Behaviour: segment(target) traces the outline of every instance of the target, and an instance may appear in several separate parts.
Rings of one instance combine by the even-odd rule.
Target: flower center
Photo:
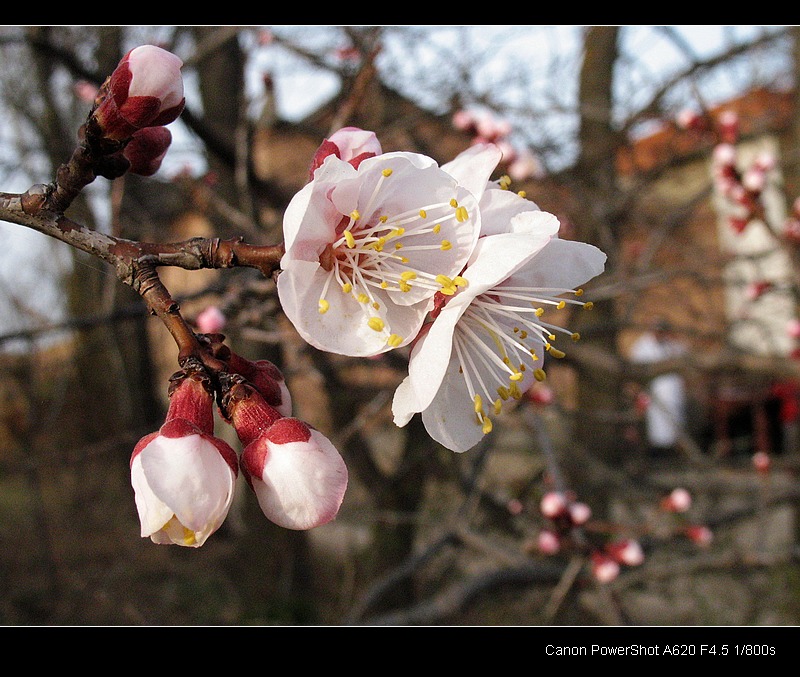
[[[343,217],[337,228],[337,239],[327,246],[320,257],[320,263],[328,273],[318,303],[318,311],[323,314],[330,310],[329,294],[337,287],[361,305],[365,322],[374,332],[387,332],[387,343],[393,347],[403,344],[403,337],[389,333],[382,309],[384,303],[393,302],[392,295],[419,291],[421,295],[411,303],[431,297],[437,292],[450,296],[468,283],[460,276],[451,277],[439,271],[451,271],[454,256],[448,254],[458,242],[460,226],[471,219],[467,208],[454,199],[418,206],[395,213],[381,213],[381,190],[394,172],[388,168],[382,170],[375,186],[363,209],[359,207]]]
[[[527,371],[537,380],[542,382],[546,377],[542,364],[542,350],[557,358],[563,358],[566,354],[553,345],[558,333],[569,335],[575,341],[579,340],[579,334],[541,319],[548,305],[561,310],[569,304],[591,309],[593,303],[560,298],[562,294],[582,295],[583,290],[515,287],[498,287],[475,298],[457,324],[454,333],[454,351],[476,414],[476,421],[485,434],[492,430],[492,421],[487,410],[487,404],[495,415],[500,414],[505,400],[520,400],[524,392],[519,388]]]

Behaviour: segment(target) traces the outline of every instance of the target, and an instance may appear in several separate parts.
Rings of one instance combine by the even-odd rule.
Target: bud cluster
[[[183,64],[179,57],[155,45],[142,45],[129,51],[97,92],[93,108],[83,131],[86,139],[96,156],[96,172],[113,180],[127,171],[145,176],[153,175],[160,167],[162,160],[172,141],[172,135],[166,126],[178,118],[184,108],[185,100],[181,68]]]
[[[186,366],[171,379],[170,402],[166,420],[159,430],[140,439],[131,458],[131,474],[141,526],[141,535],[159,543],[199,547],[221,526],[230,508],[239,471],[252,489],[265,516],[283,528],[305,530],[327,523],[337,515],[347,486],[348,474],[343,460],[329,439],[302,421],[291,416],[291,399],[281,371],[268,360],[251,361],[226,348],[221,333],[200,336],[210,353],[225,364],[227,369],[211,376],[201,364]],[[215,401],[223,420],[233,426],[243,449],[239,456],[227,443],[214,435]]]

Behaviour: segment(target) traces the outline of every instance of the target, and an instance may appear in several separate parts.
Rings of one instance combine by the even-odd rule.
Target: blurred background
[[[431,441],[417,417],[403,430],[391,423],[391,398],[406,365],[402,349],[374,361],[324,354],[305,345],[281,313],[273,282],[251,270],[195,271],[161,268],[161,278],[193,322],[210,306],[223,310],[229,346],[248,357],[269,359],[284,370],[298,415],[330,437],[349,465],[350,486],[337,520],[309,532],[284,531],[267,521],[244,483],[223,528],[200,549],[157,546],[141,537],[129,477],[129,456],[138,438],[158,428],[165,412],[168,378],[177,368],[177,349],[163,326],[102,262],[19,226],[0,222],[0,624],[15,625],[795,625],[800,619],[798,440],[800,227],[794,201],[800,196],[800,30],[791,26],[494,26],[2,26],[0,34],[0,191],[22,192],[35,183],[47,183],[70,156],[97,88],[131,47],[156,43],[183,58],[187,103],[162,169],[154,176],[95,181],[67,212],[73,220],[126,238],[163,242],[198,236],[239,237],[258,245],[280,242],[282,211],[306,181],[311,156],[325,137],[347,124],[375,131],[385,149],[424,152],[443,164],[481,138],[501,144],[511,187],[561,219],[561,237],[593,243],[608,253],[607,271],[584,289],[593,311],[552,316],[582,336],[476,448],[457,455]]]

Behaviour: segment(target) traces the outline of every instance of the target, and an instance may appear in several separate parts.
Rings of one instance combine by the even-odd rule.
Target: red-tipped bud
[[[121,141],[131,137],[135,131],[146,127],[166,125],[174,121],[183,110],[185,104],[183,82],[180,69],[183,64],[180,58],[169,52],[153,45],[143,45],[128,52],[104,85],[100,102],[93,114],[102,131],[104,137]]]
[[[329,155],[333,155],[357,168],[364,159],[382,154],[382,147],[375,133],[354,127],[345,127],[332,134],[330,138],[324,140],[314,155],[309,171],[309,179],[313,179],[314,173]]]
[[[335,518],[343,500],[348,481],[348,472],[343,460],[333,445],[325,436],[296,418],[281,418],[245,447],[241,457],[241,468],[244,476],[255,493],[259,504],[266,517],[280,526],[290,529],[304,530],[325,524]]]
[[[545,494],[542,498],[540,504],[540,509],[543,516],[551,519],[555,519],[565,514],[568,507],[568,501],[565,495],[561,492],[556,492],[552,491]]]
[[[605,548],[607,554],[619,563],[629,566],[639,566],[644,560],[644,553],[638,541],[631,539],[621,539],[607,544]]]
[[[667,496],[663,498],[660,505],[662,509],[668,512],[681,513],[688,511],[691,506],[692,500],[690,493],[686,489],[680,488],[676,488]]]
[[[595,550],[591,555],[591,569],[593,577],[600,583],[609,583],[616,579],[620,572],[620,567],[619,563],[606,554]]]
[[[156,127],[148,127],[134,132],[130,140],[123,150],[123,155],[130,163],[129,172],[143,176],[151,176],[159,170],[172,140],[172,133],[165,127],[160,126]]]

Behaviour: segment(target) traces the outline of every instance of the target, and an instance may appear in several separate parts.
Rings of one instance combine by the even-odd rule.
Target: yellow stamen
[[[452,245],[450,241],[446,240],[442,240],[440,248],[443,251],[447,251],[451,249]]]
[[[405,281],[412,280],[417,278],[417,274],[413,271],[404,271],[400,276],[401,280]]]
[[[440,232],[441,228],[441,224],[438,223],[433,226],[432,230],[434,234],[438,234]]]
[[[456,208],[458,207],[458,203],[456,199],[454,198],[452,198],[449,203],[451,207]]]
[[[455,215],[457,221],[463,223],[469,219],[469,214],[466,208],[461,206],[456,209]]]
[[[424,219],[425,218],[427,217],[427,214],[425,210],[423,209],[422,208],[419,212],[419,216]]]
[[[343,292],[347,294],[351,293],[352,289],[352,284],[348,282],[341,286]]]
[[[401,345],[403,340],[399,335],[395,334],[391,334],[387,340],[387,344],[394,348],[395,348]]]
[[[540,368],[534,371],[534,376],[537,381],[542,382],[546,379],[546,375],[544,370]]]
[[[365,304],[369,302],[369,297],[363,292],[358,295],[357,299],[360,303]]]
[[[377,332],[383,331],[385,327],[385,323],[381,318],[377,317],[371,317],[367,323],[370,328]]]
[[[361,216],[358,210],[353,210],[350,214],[350,218],[354,220],[355,221],[357,221],[360,217]]]
[[[487,434],[491,432],[493,427],[491,421],[488,417],[484,417],[482,425],[482,428],[483,434]]]
[[[325,314],[329,309],[330,305],[328,301],[324,299],[320,299],[318,303],[319,309],[319,313],[321,314]]]
[[[389,177],[393,172],[394,171],[390,168],[385,168],[387,169],[382,170],[382,175],[385,177]]]
[[[583,307],[586,310],[590,310],[593,308],[593,304],[590,300],[589,302],[586,302]]]
[[[344,235],[347,247],[351,249],[355,247],[355,241],[354,237],[350,231],[344,231]]]

